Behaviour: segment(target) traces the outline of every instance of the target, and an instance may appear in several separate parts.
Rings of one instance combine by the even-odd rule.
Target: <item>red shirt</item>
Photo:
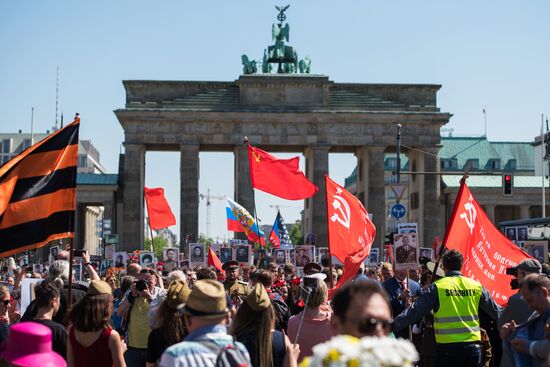
[[[76,339],[74,332],[74,328],[71,328],[69,334],[69,341],[71,344],[74,362],[76,367],[113,367],[113,362],[111,352],[108,345],[110,336],[112,329],[110,328],[105,328],[94,343],[87,347],[82,346]]]

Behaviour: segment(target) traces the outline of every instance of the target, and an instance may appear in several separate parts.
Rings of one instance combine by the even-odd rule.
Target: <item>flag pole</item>
[[[151,246],[149,250],[155,251],[154,237],[152,228],[150,222],[150,217],[149,208],[147,204],[147,199],[145,195],[145,190],[144,188],[143,194],[145,207],[147,208],[147,214],[148,214],[147,218],[147,222],[150,230],[151,238]]]
[[[264,250],[262,247],[261,243],[261,239],[259,223],[257,215],[257,212],[255,198],[255,192],[254,188],[252,184],[252,178],[251,180],[252,197],[253,201],[254,219],[256,224],[257,230],[258,244],[259,242],[260,248],[260,255],[258,258],[257,267],[260,268],[261,261],[263,260],[264,256]],[[249,144],[248,137],[244,136],[243,144],[245,144],[248,149]],[[249,163],[249,170],[250,172],[250,161]],[[250,173],[250,178],[251,176],[251,172],[248,173]]]
[[[151,243],[152,251],[155,252],[155,248],[154,237],[153,230],[150,223],[150,216],[148,216],[148,223],[150,231],[151,237]]]
[[[436,258],[436,260],[432,277],[432,283],[435,276],[439,266],[441,258],[445,251],[449,233],[449,228],[453,227],[450,222],[449,224],[442,243]],[[466,180],[469,176],[468,171],[465,171],[460,181],[460,187],[457,193],[451,216],[451,220],[453,221],[459,208],[458,207],[456,198],[460,197],[462,192],[464,189],[466,182]]]
[[[327,215],[327,245],[329,253],[328,261],[329,265],[329,282],[330,288],[334,288],[333,269],[332,256],[330,246],[330,226],[328,222],[329,221],[328,214],[328,200],[326,200],[327,193],[326,184],[328,176],[328,175],[325,174],[325,207]]]
[[[73,276],[73,272],[74,250],[74,244],[73,246],[74,237],[70,239],[69,246],[69,276],[68,293],[67,306],[67,310],[69,311],[72,305],[72,298]]]
[[[69,242],[69,280],[68,291],[67,310],[70,310],[72,303],[72,297],[73,275],[74,248],[74,215],[69,217],[69,228],[71,228],[73,232],[73,236]],[[80,114],[76,112],[74,120],[75,121],[80,119]],[[76,188],[76,181],[77,177],[76,172],[73,177]],[[74,199],[76,204],[76,191],[75,193]],[[77,142],[78,140],[78,129],[77,131]],[[32,140],[30,144],[33,144]]]

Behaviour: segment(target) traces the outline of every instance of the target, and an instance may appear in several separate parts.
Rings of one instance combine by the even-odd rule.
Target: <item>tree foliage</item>
[[[292,226],[292,227],[289,233],[289,235],[293,245],[301,245],[304,243],[304,239],[302,227],[302,223],[298,221]]]
[[[164,248],[169,246],[167,239],[166,239],[162,237],[155,237],[154,240],[154,252],[157,259],[157,260],[162,261],[162,252]],[[144,250],[146,251],[150,251],[151,247],[151,239],[147,238],[149,239],[145,239],[144,244]]]

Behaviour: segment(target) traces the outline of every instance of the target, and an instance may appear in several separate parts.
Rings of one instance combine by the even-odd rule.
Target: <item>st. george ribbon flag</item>
[[[250,175],[253,188],[263,191],[284,199],[293,200],[299,200],[308,198],[314,195],[318,190],[317,186],[310,182],[299,169],[299,157],[295,157],[288,159],[279,159],[268,153],[260,149],[248,145],[248,153],[250,169]]]
[[[327,217],[328,227],[329,249],[330,255],[335,257],[344,264],[344,272],[342,276],[338,281],[337,288],[356,275],[361,264],[369,254],[373,242],[376,234],[376,229],[363,205],[357,198],[342,187],[325,175],[326,183]]]
[[[73,122],[30,147],[0,167],[0,257],[6,257],[18,252],[39,248],[56,239],[74,237],[74,223],[76,203],[76,182],[80,118],[77,114]]]
[[[530,257],[511,241],[502,234],[491,222],[483,211],[463,180],[459,189],[443,244],[448,249],[456,249],[464,256],[464,262],[462,271],[464,275],[480,282],[489,292],[498,304],[505,305],[508,301],[509,297],[517,292],[510,287],[511,276],[506,274],[506,269],[515,266],[522,261]]]
[[[156,230],[166,228],[176,224],[176,219],[165,197],[163,188],[150,188],[144,187],[144,194],[149,218],[150,228]]]
[[[283,245],[292,245],[292,243],[288,231],[286,227],[283,218],[278,210],[275,221],[270,234],[269,239],[271,243],[274,248],[279,248]]]
[[[229,198],[226,198],[227,202],[226,212],[227,218],[227,226],[229,231],[240,232],[244,232],[251,243],[260,243],[261,246],[265,246],[264,232],[260,231],[256,222],[250,213],[242,206]]]

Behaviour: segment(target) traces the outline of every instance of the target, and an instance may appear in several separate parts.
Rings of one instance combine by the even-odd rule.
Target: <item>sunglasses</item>
[[[154,270],[150,269],[142,269],[140,272],[140,274],[144,274],[148,273],[152,275],[156,275],[156,272]]]
[[[8,299],[4,300],[0,300],[0,304],[1,303],[5,304],[3,305],[7,307],[9,305],[10,301],[11,300]]]
[[[361,333],[366,334],[372,334],[376,329],[379,324],[385,332],[390,332],[393,325],[393,320],[380,320],[373,318],[368,318],[358,322],[358,329]]]

